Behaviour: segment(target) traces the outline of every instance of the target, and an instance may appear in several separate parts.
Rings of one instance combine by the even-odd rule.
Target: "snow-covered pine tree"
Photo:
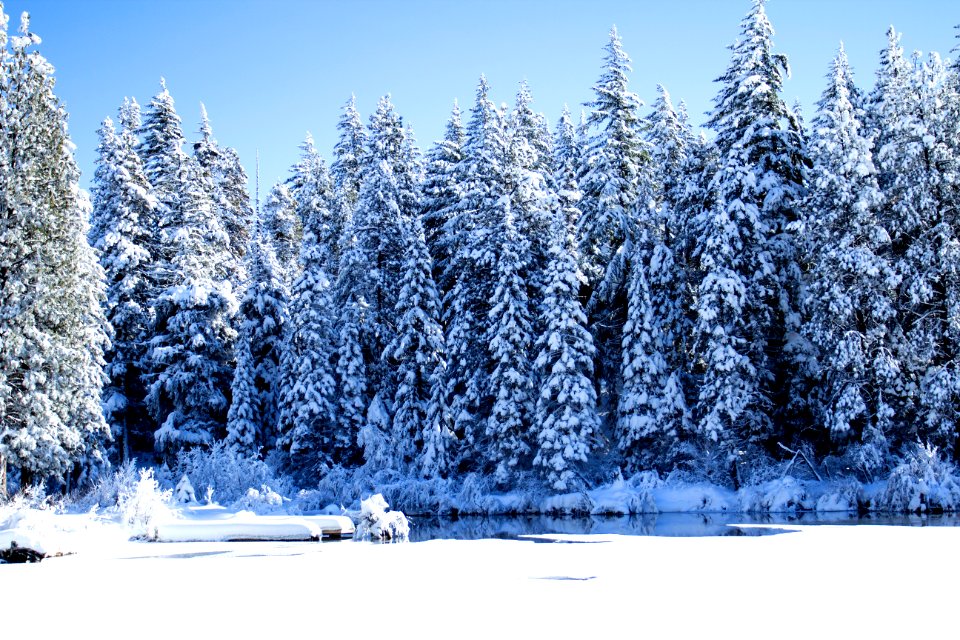
[[[463,158],[465,135],[459,106],[456,101],[446,127],[444,138],[434,144],[427,157],[424,180],[421,192],[421,216],[428,248],[434,264],[434,277],[437,284],[442,286],[441,279],[449,258],[444,233],[448,218],[453,208],[460,200],[460,187],[454,177],[454,168]]]
[[[337,125],[340,135],[334,149],[334,159],[330,169],[339,205],[345,213],[352,212],[359,196],[365,162],[367,138],[363,123],[356,106],[356,97],[352,95],[343,108],[343,113]]]
[[[152,258],[148,250],[151,231],[147,225],[154,219],[156,204],[129,135],[117,135],[111,120],[107,117],[100,130],[99,156],[94,176],[92,224],[90,242],[98,251],[107,279],[106,317],[113,329],[112,345],[106,356],[109,381],[103,392],[103,408],[117,447],[117,457],[122,463],[130,459],[133,439],[141,449],[144,435],[152,435],[153,428],[144,404],[146,390],[141,379],[141,364],[144,354],[144,347],[153,319],[152,301],[149,288]],[[135,119],[133,105],[128,102],[126,119]],[[125,124],[125,134],[130,131]]]
[[[334,324],[335,314],[330,280],[324,270],[330,259],[329,248],[319,241],[316,231],[327,232],[327,227],[316,222],[328,219],[328,206],[322,198],[310,205],[312,213],[305,224],[304,239],[300,257],[300,272],[291,289],[288,320],[285,328],[281,364],[280,436],[277,446],[290,453],[289,465],[299,473],[311,475],[337,464],[348,464],[356,447],[356,432],[359,426],[346,424],[354,417],[351,413],[338,423],[337,393],[334,363],[337,340]],[[353,396],[349,383],[343,398]]]
[[[241,321],[239,340],[247,344],[250,354],[256,405],[255,419],[254,452],[273,449],[276,443],[280,409],[279,401],[280,369],[283,335],[288,316],[288,290],[283,278],[281,269],[265,236],[258,228],[247,251],[249,280],[239,309]]]
[[[301,154],[299,161],[293,168],[293,174],[289,180],[290,192],[296,204],[296,213],[303,227],[303,241],[300,256],[303,260],[303,252],[311,242],[314,246],[310,250],[322,252],[317,258],[321,260],[320,266],[331,280],[336,278],[340,256],[339,244],[346,221],[341,210],[335,206],[333,182],[323,158],[315,148],[313,137],[308,133],[305,140],[300,146]],[[312,234],[314,239],[307,241],[307,234]]]
[[[505,165],[507,145],[503,116],[490,99],[487,81],[481,76],[466,133],[463,159],[453,167],[453,180],[461,189],[461,197],[448,214],[444,232],[446,252],[449,257],[442,279],[445,287],[443,303],[448,357],[447,384],[456,435],[461,442],[458,451],[460,462],[468,466],[478,461],[474,443],[478,436],[482,438],[485,430],[484,419],[490,408],[481,404],[488,381],[488,348],[485,329],[490,307],[490,294],[495,288],[494,263],[481,263],[477,256],[494,256],[498,254],[495,230],[502,222],[506,195]]]
[[[251,342],[241,333],[237,346],[237,357],[231,389],[231,401],[227,416],[225,443],[236,453],[244,457],[256,457],[260,451],[260,436],[263,413],[261,400],[255,381],[257,367],[251,352]]]
[[[568,491],[580,485],[577,472],[590,453],[590,440],[600,424],[596,409],[596,392],[592,381],[594,352],[593,342],[579,298],[581,278],[575,257],[570,253],[564,218],[558,215],[555,219],[547,268],[545,296],[541,304],[541,322],[545,331],[536,339],[534,369],[539,391],[537,395],[532,427],[535,436],[533,464],[555,491]]]
[[[288,284],[296,277],[298,256],[303,234],[302,223],[297,214],[297,204],[286,184],[279,182],[272,187],[264,204],[259,222],[259,232],[262,236],[262,241],[268,245],[275,255],[283,281]]]
[[[642,101],[628,87],[628,75],[631,70],[630,59],[624,51],[615,26],[605,49],[604,70],[594,88],[595,98],[586,105],[590,110],[586,123],[589,134],[579,185],[583,194],[580,203],[581,214],[578,231],[580,268],[585,277],[586,308],[597,354],[595,361],[595,375],[601,414],[614,416],[618,399],[622,334],[627,312],[626,289],[629,258],[633,252],[629,245],[641,217],[644,224],[651,213],[654,192],[650,148],[643,136]]]
[[[687,144],[691,137],[689,127],[674,108],[669,92],[661,85],[657,85],[658,96],[652,106],[652,111],[647,119],[648,123],[646,137],[650,145],[652,163],[657,173],[655,183],[658,203],[663,203],[674,209],[685,186],[683,176],[683,167],[687,157]]]
[[[170,272],[169,263],[174,258],[166,241],[165,223],[179,217],[180,199],[185,189],[183,181],[189,159],[183,150],[184,139],[180,118],[176,111],[174,101],[166,86],[165,80],[161,78],[161,91],[152,99],[145,112],[139,134],[141,140],[136,150],[142,160],[145,176],[152,189],[152,194],[158,203],[156,219],[150,227],[156,231],[151,235],[151,245],[147,247],[154,259],[154,271],[151,277],[153,303],[173,282],[174,275]]]
[[[898,272],[902,278],[897,314],[904,337],[897,342],[897,383],[885,389],[894,419],[890,429],[891,445],[898,447],[919,437],[950,450],[955,449],[956,421],[960,414],[960,334],[954,321],[960,286],[960,272],[957,267],[960,220],[957,211],[960,154],[955,136],[956,123],[950,120],[951,88],[949,72],[935,53],[925,62],[917,53],[909,64],[903,59],[897,33],[890,29],[869,111],[878,146],[879,182],[888,206],[883,218],[888,221]]]
[[[393,402],[394,412],[390,437],[396,470],[404,470],[416,459],[429,437],[432,450],[420,471],[427,475],[442,475],[448,463],[445,458],[449,445],[444,438],[444,417],[440,415],[431,416],[430,404],[434,383],[443,383],[435,371],[445,369],[445,353],[443,331],[439,323],[440,304],[432,274],[433,269],[422,227],[418,218],[408,219],[408,227],[400,293],[394,310],[396,333],[384,352],[384,358],[395,368],[397,384]],[[427,417],[433,417],[437,424],[430,424]]]
[[[205,171],[209,174],[214,208],[230,240],[230,259],[226,263],[234,290],[239,291],[247,276],[244,270],[244,256],[249,243],[254,214],[247,189],[247,175],[240,163],[236,149],[221,147],[213,136],[212,129],[205,106],[201,103],[201,123],[200,127],[201,139],[193,144],[194,156]]]
[[[23,15],[20,35],[11,39],[12,51],[7,50],[6,17],[0,6],[0,143],[0,392],[0,492],[5,492],[6,465],[18,467],[22,486],[47,477],[89,479],[104,462],[102,441],[110,436],[101,408],[101,389],[106,380],[103,372],[108,326],[101,307],[106,301],[104,273],[87,239],[89,203],[78,185],[79,177],[66,127],[67,116],[54,93],[53,68],[34,48],[40,39],[29,32],[29,16]]]
[[[582,192],[579,185],[579,177],[582,173],[583,149],[569,110],[565,105],[555,133],[553,151],[554,160],[553,171],[553,181],[556,188],[558,201],[557,206],[565,225],[563,233],[575,244],[568,248],[572,253],[577,251],[575,233],[581,214],[580,205],[582,198]]]
[[[209,444],[216,438],[222,437],[229,403],[229,389],[233,371],[231,346],[237,337],[231,323],[239,307],[226,273],[218,264],[222,256],[229,254],[229,240],[213,208],[206,174],[196,161],[187,159],[182,183],[185,190],[177,197],[177,207],[168,210],[162,227],[167,255],[171,256],[167,276],[171,283],[158,298],[155,328],[148,355],[151,365],[148,404],[159,427],[155,435],[155,445],[158,451],[171,456],[182,448]]]
[[[884,210],[870,143],[861,123],[862,113],[851,100],[852,73],[842,46],[833,64],[812,128],[810,190],[805,205],[804,230],[812,249],[804,332],[818,349],[818,384],[815,390],[819,421],[828,429],[832,439],[855,446],[853,453],[863,472],[872,477],[884,463],[888,445],[885,431],[893,408],[888,403],[895,395],[900,367],[895,356],[898,338],[896,291],[900,278],[892,261],[891,237],[881,219]]]
[[[502,221],[496,228],[499,245],[496,253],[482,260],[495,271],[497,277],[492,297],[484,339],[488,345],[490,369],[489,382],[485,390],[491,398],[492,408],[486,421],[484,454],[493,470],[496,481],[506,483],[516,474],[518,465],[528,460],[532,447],[530,430],[534,403],[534,391],[531,367],[533,335],[531,312],[524,279],[530,259],[529,243],[515,226],[509,201],[502,197]]]
[[[610,39],[605,49],[605,69],[594,87],[595,99],[586,105],[590,110],[587,123],[596,132],[589,140],[580,185],[582,192],[580,230],[580,256],[582,268],[591,290],[595,290],[606,277],[616,254],[626,239],[642,193],[650,190],[650,150],[642,135],[641,99],[628,89],[628,75],[632,69],[630,59],[623,49],[617,29],[613,26],[609,35]]]
[[[715,131],[720,168],[711,182],[718,202],[702,213],[697,223],[701,280],[698,293],[694,342],[703,380],[697,410],[701,434],[712,441],[726,442],[715,452],[726,459],[735,486],[739,480],[733,451],[742,451],[747,443],[767,444],[780,433],[772,420],[777,409],[789,406],[791,367],[788,336],[799,328],[798,300],[800,281],[793,224],[797,221],[805,160],[802,137],[793,114],[779,97],[783,78],[788,69],[785,55],[773,53],[773,30],[766,15],[764,0],[756,0],[741,24],[741,38],[731,48],[731,63],[717,82],[721,85],[708,123]]]

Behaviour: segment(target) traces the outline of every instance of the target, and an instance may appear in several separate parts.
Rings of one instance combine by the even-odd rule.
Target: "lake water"
[[[909,526],[960,526],[960,515],[952,514],[922,516],[843,513],[812,513],[753,515],[718,513],[664,513],[627,516],[555,517],[539,515],[523,516],[467,516],[456,518],[426,517],[410,517],[410,540],[416,542],[437,539],[518,539],[522,536],[536,542],[536,537],[551,534],[610,534],[650,536],[695,537],[702,536],[770,535],[789,532],[789,528],[781,528],[776,525],[855,525],[859,526],[882,525]],[[739,525],[767,525],[759,528]],[[544,542],[555,542],[546,538]]]

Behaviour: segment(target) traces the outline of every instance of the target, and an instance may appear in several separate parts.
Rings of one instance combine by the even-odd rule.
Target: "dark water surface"
[[[907,526],[960,526],[960,515],[952,514],[922,516],[843,513],[815,513],[754,515],[721,513],[663,513],[626,516],[553,517],[541,515],[517,516],[410,517],[410,541],[417,542],[438,539],[523,539],[535,542],[557,542],[553,539],[536,539],[551,534],[612,534],[646,536],[693,537],[709,536],[768,535],[790,532],[789,525],[844,525],[859,526],[882,525]],[[759,528],[738,525],[766,525]]]

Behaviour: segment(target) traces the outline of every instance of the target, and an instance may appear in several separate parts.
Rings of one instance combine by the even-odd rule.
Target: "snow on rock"
[[[376,494],[365,500],[361,501],[359,518],[356,528],[355,538],[359,540],[406,541],[409,537],[409,524],[405,515],[399,511],[387,512],[389,506],[381,494]]]

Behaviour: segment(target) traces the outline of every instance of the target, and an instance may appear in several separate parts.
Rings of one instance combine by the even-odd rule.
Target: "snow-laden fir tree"
[[[455,102],[443,139],[436,142],[428,154],[425,169],[425,176],[421,191],[421,217],[428,249],[434,263],[434,277],[438,285],[442,286],[441,279],[450,256],[445,242],[444,230],[449,216],[453,208],[460,200],[460,187],[454,176],[454,168],[463,158],[465,136],[459,105]]]
[[[878,186],[870,139],[865,134],[861,121],[862,114],[851,100],[852,74],[843,48],[834,60],[812,129],[810,187],[805,209],[804,229],[813,251],[807,291],[805,332],[818,349],[817,417],[835,440],[854,445],[856,461],[869,476],[880,469],[887,452],[887,429],[893,408],[889,403],[896,395],[900,366],[895,357],[898,338],[896,292],[900,278],[892,261],[891,237],[882,220],[883,200]]]
[[[261,399],[256,383],[256,365],[251,350],[251,342],[241,333],[237,346],[237,356],[231,388],[231,402],[227,417],[225,443],[235,452],[244,457],[256,457],[260,451],[260,435],[263,412]]]
[[[462,195],[448,213],[444,233],[448,261],[442,277],[445,287],[443,303],[448,359],[447,382],[456,435],[462,441],[458,452],[465,462],[474,457],[473,443],[478,435],[482,437],[486,426],[481,423],[490,407],[480,407],[489,374],[486,329],[490,303],[490,293],[495,290],[494,264],[480,261],[478,256],[496,256],[498,240],[495,231],[503,221],[506,186],[504,165],[508,143],[502,114],[489,98],[489,87],[485,78],[481,77],[467,129],[463,158],[453,168],[454,182],[460,186]]]
[[[148,402],[158,428],[155,434],[155,447],[170,456],[182,448],[208,444],[223,435],[233,370],[231,348],[237,334],[231,325],[239,307],[226,273],[219,265],[222,256],[229,254],[229,240],[213,208],[205,173],[195,161],[188,160],[183,181],[184,190],[178,197],[178,207],[167,210],[162,228],[167,254],[171,256],[167,278],[172,282],[157,299],[157,317],[148,355],[151,366]]]
[[[301,260],[307,244],[312,243],[321,253],[318,257],[321,261],[320,266],[329,278],[336,278],[340,256],[340,242],[346,220],[341,209],[335,206],[333,183],[324,160],[315,147],[313,138],[309,133],[300,147],[301,155],[288,182],[291,194],[296,204],[296,213],[303,227],[303,241],[301,251]],[[313,239],[308,241],[306,236],[313,233]]]
[[[79,177],[66,127],[66,114],[54,93],[53,68],[34,48],[40,39],[29,32],[28,14],[23,15],[20,35],[11,38],[12,50],[7,51],[6,18],[0,6],[0,163],[0,411],[0,493],[4,493],[7,464],[19,468],[22,487],[47,477],[88,480],[104,462],[102,442],[110,436],[101,408],[101,390],[105,380],[103,371],[108,327],[101,306],[105,301],[105,276],[87,239],[89,203],[78,185]]]
[[[696,221],[701,278],[696,298],[697,321],[693,332],[701,383],[697,411],[700,433],[712,442],[725,442],[716,451],[722,464],[727,464],[735,485],[738,481],[734,451],[743,451],[746,443],[762,444],[775,436],[774,412],[789,405],[791,367],[788,334],[798,330],[799,271],[793,225],[797,219],[798,198],[802,197],[803,143],[797,120],[779,95],[787,68],[786,57],[773,52],[772,31],[762,0],[756,0],[741,24],[741,38],[731,47],[732,57],[726,72],[716,81],[721,85],[708,123],[715,131],[720,168],[711,182],[717,202]]]
[[[581,214],[580,206],[582,194],[579,184],[579,177],[582,173],[583,151],[577,131],[568,108],[565,106],[554,135],[553,156],[553,180],[557,196],[557,209],[562,216],[565,225],[564,234],[575,245],[570,247],[570,251],[576,251],[576,240],[575,233]]]
[[[288,318],[288,290],[283,278],[282,271],[262,231],[257,229],[247,252],[249,280],[239,307],[241,329],[239,339],[249,351],[249,360],[245,364],[251,368],[251,372],[239,372],[240,362],[235,377],[247,378],[252,375],[254,390],[254,453],[262,449],[270,450],[275,446],[280,409],[280,367],[284,329]],[[228,421],[228,432],[232,429]],[[233,403],[239,400],[234,396]]]
[[[641,99],[628,89],[628,75],[631,71],[631,62],[623,47],[615,26],[610,32],[604,58],[605,68],[594,88],[595,96],[589,104],[588,126],[595,132],[590,139],[580,183],[582,192],[580,230],[580,256],[582,268],[591,289],[596,289],[604,279],[619,249],[627,237],[640,195],[650,189],[650,150],[642,135]],[[620,272],[616,280],[623,279]]]
[[[330,170],[339,205],[346,213],[352,212],[358,198],[363,175],[367,138],[363,123],[356,106],[355,96],[351,95],[350,99],[343,107],[343,113],[338,123],[339,138],[334,148],[334,158]]]
[[[650,144],[652,164],[658,176],[655,181],[657,201],[675,207],[679,199],[680,192],[685,188],[683,171],[683,167],[687,157],[687,145],[690,139],[689,128],[674,107],[669,92],[661,85],[657,85],[658,96],[652,106],[652,113],[647,117],[648,126],[645,135]]]
[[[325,270],[330,259],[329,248],[320,241],[317,232],[326,233],[327,227],[321,221],[329,219],[329,204],[321,199],[311,205],[312,214],[305,223],[304,239],[300,257],[300,272],[291,289],[288,321],[285,329],[281,364],[280,447],[290,454],[289,464],[299,472],[311,474],[339,463],[348,464],[356,445],[356,432],[359,426],[346,423],[355,416],[338,414],[335,361],[337,341],[334,323],[336,312],[332,297],[331,282]],[[347,389],[343,397],[352,396],[352,389]],[[338,415],[348,418],[338,422]]]
[[[298,255],[302,240],[302,223],[297,214],[297,204],[286,184],[278,182],[271,189],[263,206],[258,232],[262,235],[262,240],[268,245],[275,255],[284,282],[289,283],[296,276]]]
[[[230,259],[227,263],[231,281],[235,290],[239,290],[247,276],[244,270],[244,256],[250,240],[250,231],[253,221],[253,211],[247,189],[247,176],[234,149],[220,146],[213,136],[212,128],[204,105],[201,102],[201,122],[200,129],[201,139],[193,144],[194,156],[204,170],[208,172],[212,189],[211,196],[215,210],[230,240]]]
[[[502,198],[502,222],[496,228],[500,244],[495,254],[482,260],[496,272],[495,288],[491,299],[485,338],[489,351],[490,372],[486,392],[491,396],[492,406],[486,421],[484,452],[498,482],[506,483],[515,475],[519,464],[528,461],[531,450],[531,435],[530,431],[534,400],[534,391],[531,367],[533,332],[531,313],[524,279],[530,259],[529,243],[521,236],[515,225],[509,200]]]
[[[564,220],[559,215],[555,220],[546,274],[545,296],[540,305],[541,321],[544,331],[536,340],[534,368],[538,387],[532,428],[535,438],[533,464],[554,491],[568,491],[581,485],[577,470],[585,463],[590,452],[590,442],[600,423],[596,410],[596,392],[592,380],[595,351],[579,296],[582,277],[575,258],[569,251],[570,240],[566,237]]]
[[[400,293],[394,310],[396,333],[384,352],[384,357],[396,370],[397,385],[393,400],[394,410],[390,437],[395,469],[405,470],[427,446],[430,450],[419,466],[422,474],[429,476],[442,476],[448,466],[449,430],[446,418],[442,413],[444,406],[430,408],[431,401],[437,401],[435,385],[442,389],[444,382],[441,373],[445,368],[444,336],[440,322],[440,302],[432,274],[433,269],[422,227],[417,218],[409,220]]]
[[[140,365],[144,355],[144,347],[153,319],[152,301],[149,287],[152,258],[147,248],[153,230],[147,226],[154,218],[156,204],[129,135],[118,135],[108,117],[100,129],[99,156],[94,176],[91,243],[98,251],[107,279],[106,317],[113,329],[112,345],[106,356],[109,381],[103,392],[104,415],[111,427],[121,463],[129,460],[131,452],[131,440],[153,432],[143,403],[146,391],[141,379]],[[131,103],[126,103],[128,118],[135,118]]]
[[[950,106],[958,98],[951,94],[950,73],[936,54],[924,61],[917,53],[909,63],[903,60],[897,34],[891,28],[870,107],[877,137],[880,184],[888,206],[884,215],[891,233],[898,272],[902,279],[897,315],[904,334],[897,344],[898,385],[889,385],[886,391],[894,408],[894,444],[909,442],[918,437],[951,450],[955,445],[956,421],[960,414],[960,334],[956,320],[960,281],[958,243],[957,189],[960,157]]]

